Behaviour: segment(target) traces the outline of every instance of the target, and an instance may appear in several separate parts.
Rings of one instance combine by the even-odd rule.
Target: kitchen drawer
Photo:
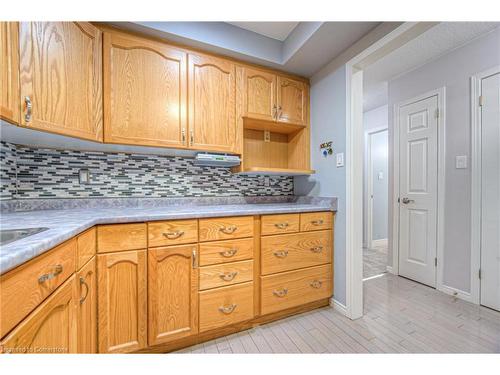
[[[122,224],[102,225],[98,226],[97,237],[98,253],[103,253],[119,251],[143,249],[147,247],[147,228],[145,223],[136,223],[132,224]]]
[[[247,261],[235,262],[223,264],[201,267],[199,269],[199,286],[200,290],[210,289],[218,287],[226,286],[251,281],[253,280],[253,260]]]
[[[311,213],[300,213],[300,231],[311,231],[320,230],[331,229],[333,225],[333,212],[315,212]]]
[[[248,238],[246,239],[228,240],[222,241],[203,243],[199,245],[199,265],[203,266],[245,260],[253,258],[254,244],[254,238]]]
[[[152,222],[148,223],[148,235],[149,247],[153,247],[194,243],[198,242],[198,220],[174,220],[170,221]]]
[[[241,284],[235,285],[199,292],[199,331],[202,332],[221,327],[248,320],[253,318],[253,282]]]
[[[268,235],[288,233],[294,233],[299,231],[299,214],[279,214],[277,215],[270,215],[262,216],[261,221],[261,235]]]
[[[253,237],[254,229],[254,221],[252,216],[244,216],[240,217],[228,217],[224,218],[202,219],[199,220],[199,238],[200,242],[249,237]]]
[[[76,262],[77,244],[76,239],[71,239],[46,253],[7,273],[0,278],[0,337],[2,337],[33,310],[47,297],[76,271]]]
[[[84,266],[96,253],[97,242],[96,241],[96,228],[94,227],[77,236],[76,240],[77,242],[77,268],[78,270]]]
[[[332,278],[332,265],[329,264],[310,268],[261,277],[261,315],[267,314],[331,297],[333,281]]]
[[[303,268],[328,263],[332,261],[332,234],[331,230],[264,237],[261,240],[261,270],[263,275]]]

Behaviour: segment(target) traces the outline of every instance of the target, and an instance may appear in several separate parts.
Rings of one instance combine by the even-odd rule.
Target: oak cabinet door
[[[0,112],[0,118],[18,124],[20,116],[19,75],[19,39],[18,28],[19,26],[17,22],[0,22]]]
[[[148,308],[149,346],[167,342],[198,333],[198,270],[196,266],[197,244],[149,249],[148,257]]]
[[[96,316],[97,312],[96,267],[96,259],[94,256],[77,274],[78,295],[77,308],[77,331],[78,333],[77,348],[78,353],[97,353],[97,320]]]
[[[291,123],[299,125],[307,125],[307,103],[309,99],[308,96],[308,87],[306,83],[288,78],[278,76],[277,81],[277,101],[278,105],[277,112],[277,121],[280,122]]]
[[[244,116],[250,118],[269,121],[275,121],[277,108],[276,101],[276,75],[255,69],[245,68],[244,85]]]
[[[134,351],[146,347],[147,341],[147,278],[146,249],[136,251],[128,251],[98,255],[98,301],[99,353],[124,353]]]
[[[76,332],[76,312],[75,303],[76,297],[75,276],[72,276],[39,306],[6,337],[1,343],[3,352],[24,353],[76,353],[77,347],[76,341],[77,337]]]
[[[171,147],[182,148],[186,147],[187,105],[187,78],[186,53],[158,42],[118,33],[104,33],[104,104],[105,112],[104,127],[104,141],[110,143]]]
[[[21,124],[27,127],[95,141],[102,141],[102,32],[89,23],[81,22],[22,22],[20,26],[20,90],[22,105]]]
[[[189,63],[188,78],[189,95],[188,99],[189,107],[189,132],[191,148],[210,151],[231,152],[236,148],[235,142],[236,130],[235,103],[236,98],[235,85],[235,65],[230,61],[208,56],[189,54],[188,59]]]

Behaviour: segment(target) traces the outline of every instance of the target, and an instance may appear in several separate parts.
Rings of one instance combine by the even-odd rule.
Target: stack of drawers
[[[275,215],[262,216],[261,227],[261,314],[263,315],[298,306],[330,297],[333,289],[332,266],[333,216],[332,212],[316,212],[312,213]]]
[[[205,219],[199,219],[199,331],[202,332],[254,318],[253,256],[254,252],[254,218],[250,216],[236,217]]]

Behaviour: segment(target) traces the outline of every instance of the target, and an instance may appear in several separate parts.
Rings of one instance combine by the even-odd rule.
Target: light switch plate
[[[344,165],[344,153],[337,153],[336,158],[336,166],[339,167],[343,167]]]
[[[467,157],[466,155],[462,155],[460,156],[456,156],[456,169],[466,169],[467,167]]]

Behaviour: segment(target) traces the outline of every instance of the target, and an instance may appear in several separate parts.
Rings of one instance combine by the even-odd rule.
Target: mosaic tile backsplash
[[[194,159],[189,158],[154,155],[147,155],[82,151],[69,151],[33,148],[0,142],[0,199],[68,198],[117,197],[203,197],[226,196],[270,196],[293,195],[293,177],[269,176],[269,186],[265,186],[263,177],[235,175],[227,168],[194,166]],[[79,172],[82,168],[90,171],[90,182],[86,184],[79,184]]]

